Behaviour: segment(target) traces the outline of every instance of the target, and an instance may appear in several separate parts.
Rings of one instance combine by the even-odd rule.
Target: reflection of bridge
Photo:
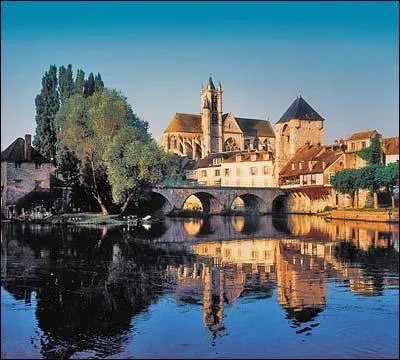
[[[232,209],[232,204],[238,197],[243,201],[245,208],[257,209],[261,213],[269,213],[281,211],[285,209],[286,196],[286,192],[278,188],[235,187],[190,186],[178,186],[172,187],[160,186],[152,189],[153,194],[157,194],[163,197],[165,201],[163,208],[163,213],[170,213],[171,211],[182,210],[186,201],[190,196],[194,196],[198,198],[202,205],[204,213],[216,214],[227,213]]]

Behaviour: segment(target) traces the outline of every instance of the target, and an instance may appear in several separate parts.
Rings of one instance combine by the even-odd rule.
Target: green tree
[[[376,183],[383,187],[387,189],[391,195],[391,204],[394,209],[395,206],[394,189],[397,184],[399,177],[399,165],[395,163],[391,163],[386,166],[381,165],[376,168],[375,173],[375,179]]]
[[[355,200],[355,196],[359,188],[359,182],[358,169],[346,169],[336,173],[331,177],[331,184],[336,191],[343,194],[347,194],[351,196],[352,206],[357,207],[358,205]]]
[[[382,164],[382,148],[380,140],[380,137],[377,133],[372,139],[369,147],[365,148],[358,152],[358,155],[365,160],[366,160],[368,165]]]
[[[85,81],[84,86],[84,92],[83,92],[86,97],[90,96],[94,93],[95,89],[95,80],[93,74],[94,73],[90,73],[87,80]]]
[[[59,109],[59,95],[57,85],[57,68],[55,65],[51,65],[49,71],[45,73],[42,79],[42,88],[40,93],[35,97],[36,113],[35,119],[36,121],[36,132],[34,138],[33,144],[42,155],[55,162],[56,142],[56,131],[54,121],[56,115]]]
[[[378,201],[377,192],[382,186],[376,176],[376,172],[381,165],[377,164],[366,166],[365,167],[358,169],[358,187],[361,189],[368,189],[373,195],[373,204],[374,208],[378,208]]]
[[[129,116],[129,107],[125,98],[119,93],[113,90],[105,90],[100,93],[95,93],[91,96],[86,98],[82,95],[77,94],[71,97],[61,108],[57,116],[57,123],[58,135],[61,143],[75,155],[79,161],[78,165],[80,172],[79,176],[81,185],[96,199],[102,210],[103,214],[108,214],[111,200],[110,186],[108,180],[106,172],[106,167],[103,158],[104,153],[113,138],[120,128],[127,124]]]
[[[78,69],[77,71],[76,78],[74,83],[73,94],[83,94],[85,83],[85,74],[83,70]]]
[[[94,81],[94,89],[96,92],[100,92],[104,90],[104,82],[102,80],[100,73],[98,73],[95,78]]]
[[[144,199],[151,187],[164,180],[167,175],[172,171],[173,164],[171,155],[161,151],[157,143],[148,136],[143,136],[145,129],[127,125],[121,128],[111,142],[104,155],[108,176],[111,186],[113,199],[115,203],[121,205],[120,212],[124,212],[129,202],[133,200],[137,204],[139,200]]]
[[[62,104],[72,95],[74,88],[73,74],[72,69],[72,65],[68,65],[67,69],[63,66],[62,65],[59,69],[59,89],[60,99]]]

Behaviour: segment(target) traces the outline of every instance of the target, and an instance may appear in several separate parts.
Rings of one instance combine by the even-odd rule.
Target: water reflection
[[[327,305],[329,280],[334,279],[356,296],[381,296],[386,288],[398,288],[398,227],[389,224],[333,221],[329,222],[320,217],[294,216],[279,218],[265,217],[247,217],[171,220],[152,225],[149,230],[134,228],[101,228],[95,229],[1,224],[2,287],[16,299],[29,303],[34,296],[36,303],[36,318],[41,334],[32,338],[32,346],[39,348],[43,358],[68,358],[89,352],[94,356],[109,357],[121,353],[126,345],[135,338],[135,323],[131,320],[146,311],[163,297],[171,296],[176,305],[198,308],[202,312],[203,323],[213,340],[230,335],[226,309],[238,302],[246,300],[253,302],[274,298],[285,312],[287,325],[299,336],[309,335],[318,330],[319,317]],[[202,326],[199,322],[187,326]]]

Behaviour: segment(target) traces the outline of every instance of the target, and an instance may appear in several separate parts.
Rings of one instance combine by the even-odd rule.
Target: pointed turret
[[[299,95],[280,119],[277,123],[282,123],[292,120],[290,119],[309,120],[320,120],[324,121],[324,119]]]
[[[210,75],[208,85],[210,89],[211,89],[215,90],[215,86],[212,80],[212,78]]]

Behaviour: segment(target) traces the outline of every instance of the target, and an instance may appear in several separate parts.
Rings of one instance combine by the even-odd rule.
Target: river
[[[232,217],[212,216],[207,219],[168,219],[143,227],[82,227],[1,223],[1,358],[316,358],[398,358],[399,334],[399,227],[392,224],[333,220],[328,222],[322,217],[301,215],[279,216]]]

